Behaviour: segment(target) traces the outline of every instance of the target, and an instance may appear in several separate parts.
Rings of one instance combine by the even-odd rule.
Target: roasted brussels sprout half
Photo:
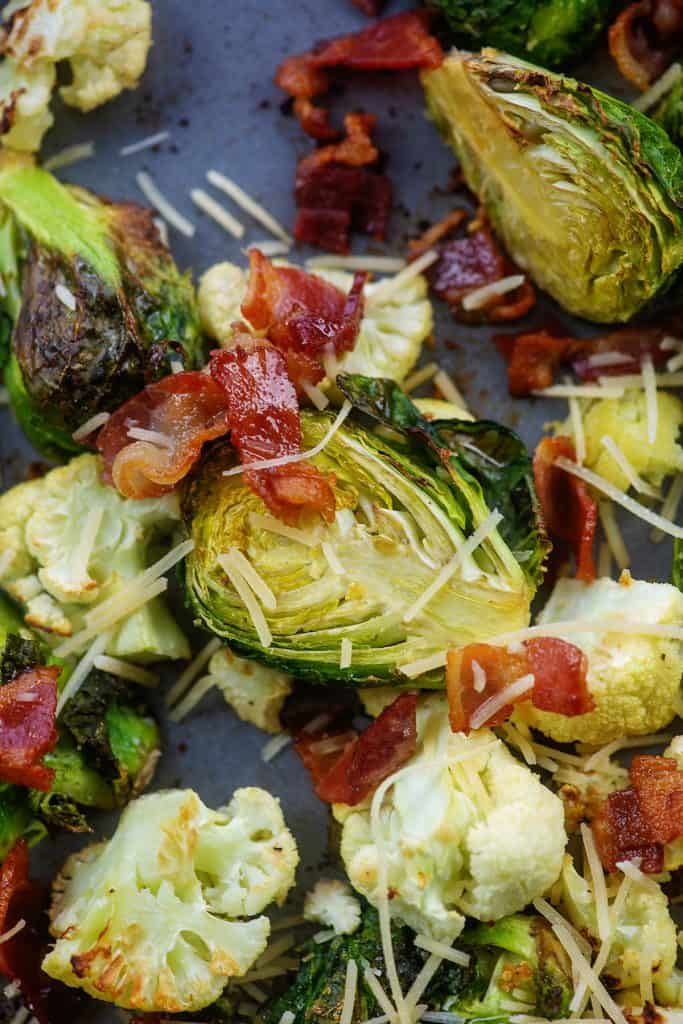
[[[189,369],[201,364],[202,346],[193,287],[188,277],[179,273],[167,248],[162,243],[150,211],[129,203],[109,203],[81,189],[67,187],[26,159],[6,155],[0,164],[0,199],[5,219],[0,229],[0,267],[5,285],[4,315],[13,323],[11,351],[4,378],[16,416],[32,442],[48,455],[81,448],[71,435],[94,414],[114,409],[150,381],[168,370],[171,357]]]
[[[582,83],[551,73],[492,49],[477,55],[453,52],[438,69],[422,74],[427,103],[437,125],[460,159],[465,178],[486,208],[494,226],[514,261],[571,313],[599,322],[627,321],[650,304],[674,299],[683,260],[683,156],[659,126],[630,106]]]
[[[613,0],[508,0],[489,0],[483,3],[478,0],[429,0],[430,5],[440,11],[445,17],[456,42],[475,46],[490,45],[533,60],[542,66],[562,68],[582,55],[596,42],[606,25],[609,14],[615,5]]]
[[[482,1018],[503,1022],[509,1020],[511,1014],[532,1014],[551,1019],[565,1015],[572,995],[571,974],[566,955],[546,922],[534,915],[514,915],[491,925],[476,926],[466,931],[457,942],[471,954],[471,964],[465,968],[444,960],[420,1000],[431,1010],[456,1014],[465,1021]],[[293,1024],[323,1023],[338,1024],[344,1000],[344,983],[349,959],[383,975],[385,968],[377,913],[366,904],[359,929],[352,934],[339,936],[324,944],[309,942],[302,950],[301,966],[291,986],[280,996],[265,1004],[256,1017],[257,1024],[277,1024],[286,1010],[294,1014]],[[392,942],[401,987],[404,993],[408,991],[428,956],[414,945],[415,934],[406,926],[394,922],[392,929]],[[352,1018],[354,1022],[370,1019],[383,1013],[361,973]]]
[[[408,682],[400,667],[453,646],[525,626],[529,619],[529,608],[546,552],[546,539],[538,520],[528,455],[520,439],[498,424],[455,419],[427,421],[393,381],[340,375],[336,384],[356,408],[312,462],[323,471],[333,473],[337,512],[333,524],[311,523],[310,528],[286,535],[239,475],[223,475],[238,462],[230,443],[218,442],[197,469],[184,491],[183,514],[194,546],[185,566],[188,599],[204,626],[227,641],[238,652],[315,681],[342,680],[366,684]],[[276,604],[263,612],[272,642],[259,630],[218,559],[235,547],[272,589]],[[333,414],[306,411],[302,415],[304,449],[318,445],[330,430]],[[431,602],[426,594],[438,571],[459,553],[459,563]],[[339,667],[343,639],[352,642],[351,666]],[[420,679],[422,685],[443,686],[442,669]],[[481,526],[484,539],[465,544]],[[494,508],[503,515],[498,526],[492,521]]]

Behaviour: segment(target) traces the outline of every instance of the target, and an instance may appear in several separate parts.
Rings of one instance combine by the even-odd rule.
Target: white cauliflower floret
[[[428,296],[428,286],[425,278],[419,275],[385,300],[373,297],[378,294],[379,283],[367,284],[364,289],[365,307],[358,337],[353,350],[342,356],[337,365],[340,372],[362,374],[373,377],[388,377],[400,382],[409,374],[419,358],[422,346],[433,329],[433,312]],[[206,332],[222,344],[230,345],[232,323],[244,319],[239,309],[247,289],[247,273],[236,265],[224,262],[209,269],[201,279],[198,297],[202,324]],[[353,283],[353,275],[343,271],[316,269],[315,274],[347,293]]]
[[[85,454],[35,480],[18,485],[0,496],[0,586],[23,606],[26,623],[56,637],[69,637],[82,628],[88,607],[112,595],[129,581],[140,575],[150,562],[148,548],[155,542],[169,539],[179,518],[177,495],[139,501],[125,498],[100,480],[100,461],[96,455]],[[112,639],[107,652],[116,656],[143,659],[189,657],[189,646],[161,598],[155,598],[123,620]]]
[[[269,919],[232,920],[260,913],[272,901],[282,902],[293,883],[298,857],[295,842],[284,821],[278,802],[265,791],[253,788],[238,790],[228,806],[212,812],[193,791],[166,791],[141,798],[128,805],[110,842],[91,847],[68,859],[54,887],[50,929],[57,942],[42,963],[48,975],[119,1007],[147,1012],[172,1013],[199,1011],[217,999],[229,978],[242,976],[265,949],[270,929]]]
[[[226,646],[212,656],[209,666],[209,677],[214,685],[221,691],[227,702],[241,719],[271,733],[279,733],[281,729],[279,715],[285,700],[292,690],[292,678],[280,671],[252,660],[239,658]]]
[[[561,801],[489,731],[482,730],[467,737],[450,732],[447,702],[444,696],[423,697],[418,708],[418,749],[386,795],[379,816],[386,860],[392,912],[416,931],[450,943],[462,932],[466,914],[488,922],[519,911],[549,888],[560,874],[566,838]],[[333,812],[342,825],[341,853],[351,884],[373,904],[377,903],[378,849],[371,830],[371,799],[356,807],[336,804]]]
[[[322,879],[305,895],[303,915],[306,920],[320,923],[334,930],[337,935],[354,933],[361,922],[361,905],[352,892],[351,888],[343,881],[330,879]]]
[[[667,726],[675,716],[683,668],[683,645],[680,641],[628,633],[605,632],[601,625],[606,618],[622,618],[632,623],[683,625],[683,593],[670,584],[637,581],[627,578],[622,583],[603,578],[587,584],[571,579],[560,579],[538,620],[540,625],[577,619],[596,623],[596,632],[567,635],[566,639],[580,647],[588,657],[587,683],[596,705],[592,712],[572,717],[536,710],[530,702],[520,705],[514,716],[559,742],[579,741],[593,745],[601,745],[622,737],[648,734]]]
[[[147,0],[16,0],[3,10],[5,33],[0,49],[5,58],[0,68],[0,101],[4,108],[4,143],[14,149],[31,152],[39,149],[43,136],[53,122],[49,107],[56,80],[56,64],[61,61],[69,61],[73,81],[59,89],[64,102],[83,111],[89,111],[113,98],[125,89],[135,87],[144,71],[151,42],[151,7]]]

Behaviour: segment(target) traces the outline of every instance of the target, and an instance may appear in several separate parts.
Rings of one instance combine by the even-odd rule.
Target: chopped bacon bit
[[[418,239],[409,244],[413,258],[429,248],[437,248],[441,256],[426,272],[433,291],[448,303],[456,319],[467,322],[498,322],[521,318],[536,302],[535,289],[527,280],[513,292],[492,297],[486,305],[476,310],[467,311],[462,307],[463,300],[469,293],[494,283],[516,272],[516,268],[500,249],[482,212],[468,225],[467,232],[463,237],[448,240],[448,236],[460,226],[466,214],[457,208],[440,222],[430,228]]]
[[[339,138],[339,132],[332,124],[330,120],[330,111],[326,108],[316,106],[308,97],[299,97],[294,100],[294,112],[304,132],[312,138],[320,142],[330,142]]]
[[[301,449],[301,428],[296,393],[288,375],[285,357],[277,349],[256,342],[248,334],[237,338],[235,346],[228,351],[214,351],[211,356],[210,368],[211,376],[229,398],[228,419],[232,445],[238,450],[242,463],[258,462],[276,457],[298,454]],[[328,522],[333,520],[335,512],[334,477],[323,474],[312,465],[302,461],[264,470],[246,469],[244,475],[245,481],[262,499],[274,515],[290,525],[296,525],[303,511],[318,511]]]
[[[676,759],[661,756],[639,755],[633,758],[629,771],[632,785],[638,795],[643,815],[648,824],[652,837],[662,843],[666,843],[683,835],[683,772],[679,769]]]
[[[57,681],[60,670],[57,666],[47,667],[40,666],[23,672],[12,681],[0,687],[0,780],[49,792],[54,780],[54,771],[42,763],[43,756],[54,748],[58,739],[55,724],[57,697]],[[34,700],[25,699],[33,694]]]
[[[508,381],[510,394],[516,397],[525,397],[535,390],[542,390],[553,384],[555,370],[567,357],[571,339],[554,336],[544,329],[516,336],[496,336],[493,341],[508,361]]]
[[[319,788],[337,763],[350,744],[355,744],[358,738],[358,733],[352,728],[341,730],[334,728],[327,728],[312,734],[300,733],[295,742],[295,748],[312,779],[315,791],[319,796]],[[326,751],[324,747],[325,741],[337,741],[340,745]]]
[[[138,499],[159,496],[171,490],[187,474],[199,457],[204,443],[228,433],[227,399],[224,392],[209,376],[200,372],[181,372],[149,385],[115,411],[98,435],[97,446],[103,456],[105,482],[113,483],[124,496]],[[168,439],[168,445],[130,439],[129,430],[135,427],[153,431]]]
[[[360,112],[346,114],[344,119],[345,137],[339,142],[315,150],[299,162],[298,173],[306,177],[311,170],[319,168],[329,163],[336,163],[351,167],[363,167],[375,164],[379,157],[379,152],[372,140],[371,134],[376,124],[376,118],[371,114]]]
[[[22,918],[27,924],[10,939],[0,944],[0,973],[20,986],[22,999],[29,1010],[41,1024],[70,1024],[77,1019],[82,996],[44,974],[40,966],[47,949],[47,917],[45,913],[46,894],[28,875],[28,848],[24,840],[18,840],[0,865],[0,935],[11,930]]]
[[[443,60],[443,52],[438,41],[428,30],[428,17],[425,11],[408,11],[381,20],[356,33],[338,37],[318,45],[310,53],[311,65],[318,70],[340,67],[356,70],[396,70],[439,67]]]
[[[594,703],[587,686],[587,661],[583,652],[572,644],[553,638],[540,638],[524,642],[521,650],[512,652],[506,648],[485,643],[469,645],[448,654],[447,681],[450,724],[454,732],[469,732],[472,716],[485,702],[528,673],[534,676],[533,689],[519,697],[517,702],[529,700],[539,709],[569,716],[576,716],[593,710]],[[486,723],[488,727],[498,725],[507,720],[513,712],[513,705],[508,704],[497,711]],[[474,662],[484,673],[485,681],[483,689],[476,690]]]
[[[621,73],[643,91],[663,73],[682,48],[681,39],[683,32],[683,6],[679,0],[638,0],[621,12],[609,30],[609,50]]]
[[[295,747],[312,773],[315,790],[320,799],[330,803],[345,803],[352,806],[359,804],[371,794],[381,782],[396,771],[415,753],[417,740],[416,718],[417,694],[405,693],[400,696],[378,716],[360,736],[349,733],[349,743],[340,755],[338,751],[331,757],[313,755],[308,737],[299,736]],[[314,739],[319,743],[321,736],[317,735]]]
[[[533,465],[535,484],[548,532],[553,540],[571,548],[576,562],[576,578],[585,582],[590,582],[595,579],[596,573],[593,558],[593,548],[598,520],[598,509],[585,484],[555,465],[555,460],[560,456],[574,460],[576,456],[573,442],[568,436],[543,437],[534,454]]]
[[[635,789],[630,788],[610,794],[592,823],[597,848],[602,862],[607,871],[612,872],[616,870],[616,864],[625,860],[640,860],[640,868],[645,873],[660,873],[663,869],[663,845],[652,840],[649,827],[642,814],[639,797]]]
[[[298,210],[294,228],[294,234],[297,240],[305,244],[318,247],[326,252],[344,254],[349,251],[349,239],[351,228],[351,214],[346,210],[322,209],[303,207]],[[325,177],[329,176],[330,164],[325,171]]]
[[[605,376],[640,373],[643,356],[650,355],[655,369],[663,367],[671,356],[671,352],[662,347],[662,342],[666,337],[681,331],[681,326],[678,322],[671,320],[671,327],[650,325],[622,328],[617,331],[583,342],[574,341],[567,352],[574,372],[583,381],[589,382]],[[591,355],[616,352],[624,354],[623,362],[600,366],[591,365],[588,359]]]

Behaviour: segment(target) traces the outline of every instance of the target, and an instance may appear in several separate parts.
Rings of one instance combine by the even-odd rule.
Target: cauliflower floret
[[[101,483],[99,457],[87,453],[33,481],[15,486],[0,497],[0,586],[23,606],[26,623],[56,637],[69,637],[82,628],[87,607],[104,599],[141,573],[149,563],[148,548],[154,541],[168,540],[180,516],[176,495],[138,501],[121,497],[115,489]],[[144,659],[190,657],[188,644],[162,600],[157,597],[121,622],[107,651],[114,656]]]
[[[604,578],[588,584],[568,578],[559,580],[538,621],[541,625],[575,619],[596,621],[596,632],[567,635],[566,639],[580,647],[588,657],[588,686],[596,704],[594,711],[574,717],[536,710],[530,702],[520,705],[514,716],[559,742],[581,741],[593,745],[601,745],[622,737],[648,734],[666,726],[675,717],[683,667],[683,644],[676,640],[601,631],[600,624],[607,617],[622,617],[628,621],[652,624],[683,624],[683,594],[672,585],[628,579],[620,583]]]
[[[260,913],[272,900],[282,902],[293,883],[298,856],[294,839],[285,824],[278,802],[265,791],[253,788],[238,790],[228,806],[212,812],[193,791],[168,791],[141,798],[128,805],[110,842],[92,846],[68,859],[54,887],[50,929],[57,942],[42,963],[46,974],[123,1008],[150,1012],[173,1013],[200,1011],[219,997],[229,977],[242,976],[265,949],[270,928],[268,919],[232,920]]]
[[[291,677],[280,671],[251,660],[239,658],[227,647],[223,647],[212,658],[209,664],[209,676],[216,687],[221,690],[227,702],[242,720],[253,724],[267,732],[275,734],[281,732],[279,715],[285,700],[292,690]]]
[[[679,443],[680,430],[683,425],[683,401],[674,395],[661,390],[657,391],[658,417],[657,444],[650,444],[648,440],[647,400],[643,390],[627,390],[621,399],[601,399],[590,405],[583,417],[584,430],[586,441],[586,465],[621,489],[629,490],[629,480],[612,455],[602,444],[602,438],[608,436],[616,443],[638,474],[653,486],[659,486],[664,478],[683,470],[683,448]],[[571,424],[567,424],[561,431],[571,433]]]
[[[641,956],[646,956],[651,964],[655,990],[659,994],[660,985],[665,986],[673,971],[677,955],[677,930],[669,912],[667,897],[655,880],[648,879],[644,882],[631,882],[623,909],[614,930],[611,951],[603,973],[611,979],[611,987],[618,989],[639,988]],[[596,907],[591,886],[575,869],[571,856],[566,854],[560,879],[551,894],[552,900],[578,931],[590,938],[597,948],[599,944]],[[607,880],[614,895],[621,880],[619,876]]]
[[[322,879],[305,895],[303,915],[306,920],[318,922],[334,930],[336,935],[351,934],[359,927],[361,919],[361,905],[345,882],[338,880]]]
[[[453,941],[464,928],[466,914],[488,922],[518,911],[549,888],[560,874],[566,839],[561,802],[525,765],[521,764],[493,734],[485,729],[467,737],[450,732],[446,699],[441,695],[423,698],[418,709],[418,749],[384,799],[380,817],[392,911],[414,929],[442,941]],[[351,884],[374,905],[377,901],[378,850],[371,829],[371,800],[357,807],[335,804],[333,813],[342,824],[341,853]]]
[[[367,284],[364,289],[366,303],[358,337],[353,349],[338,361],[339,372],[362,374],[373,377],[390,377],[400,383],[410,372],[419,358],[422,345],[433,329],[433,312],[428,296],[428,286],[425,277],[419,276],[412,280],[399,292],[384,300],[374,298],[379,286],[375,283]],[[244,320],[240,308],[247,286],[247,273],[232,263],[223,262],[209,269],[201,279],[198,295],[202,324],[207,333],[223,344],[230,344],[231,326],[235,321]],[[346,292],[352,287],[353,275],[343,271],[316,270],[315,274]],[[329,381],[322,386],[332,386]]]
[[[123,89],[135,87],[144,71],[151,42],[151,7],[147,0],[18,0],[4,8],[3,17],[7,29],[1,48],[5,58],[0,68],[0,101],[3,105],[4,144],[14,149],[31,152],[39,149],[43,136],[54,121],[49,106],[56,79],[56,63],[69,60],[73,80],[59,90],[64,102],[83,111],[89,111],[118,95]]]

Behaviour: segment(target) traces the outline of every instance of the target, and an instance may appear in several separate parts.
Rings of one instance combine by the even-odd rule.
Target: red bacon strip
[[[341,742],[348,735],[348,742],[342,753],[334,752],[329,755],[316,753],[316,741],[319,745],[322,739],[319,733],[314,739],[302,734],[297,739],[296,748],[312,775],[315,791],[322,801],[333,803],[344,803],[355,806],[364,800],[387,778],[396,771],[415,753],[417,741],[416,717],[417,695],[413,693],[404,693],[378,716],[360,736],[350,732],[341,736]]]
[[[657,841],[665,844],[683,835],[683,772],[679,770],[676,759],[661,756],[639,755],[633,758],[629,771],[632,785],[638,795],[644,817],[648,824],[652,835]]]
[[[594,703],[587,686],[587,661],[581,649],[560,639],[540,638],[524,642],[518,652],[512,652],[506,648],[485,643],[469,645],[462,649],[449,652],[447,667],[447,684],[451,729],[455,732],[470,732],[472,715],[488,701],[518,679],[528,674],[534,674],[534,688],[522,695],[514,703],[531,700],[534,706],[542,710],[570,716],[581,715],[594,709]],[[501,724],[510,717],[514,709],[511,703],[496,711],[485,723],[488,728]],[[482,690],[475,689],[475,662],[483,672],[486,679]]]
[[[114,484],[121,494],[136,499],[160,496],[172,490],[187,474],[199,457],[204,443],[226,434],[229,428],[226,393],[208,376],[200,372],[185,372],[172,375],[147,386],[113,413],[98,435],[97,446],[103,457],[105,482]],[[134,427],[154,431],[167,440],[162,444],[131,439],[128,431]]]
[[[288,376],[285,358],[276,348],[254,342],[247,334],[243,341],[230,350],[212,352],[210,366],[211,376],[229,398],[228,421],[232,442],[244,464],[297,454],[301,451],[301,432],[298,403],[295,389]],[[303,461],[263,470],[247,469],[244,473],[245,481],[262,499],[275,516],[294,526],[304,511],[318,511],[328,522],[333,520],[335,512],[334,478],[322,473],[310,464]]]
[[[0,865],[0,935],[10,930],[22,919],[26,922],[25,926],[10,939],[0,944],[0,974],[20,985],[22,998],[26,1006],[41,1024],[72,1024],[77,1018],[82,996],[50,978],[41,969],[41,962],[47,950],[47,917],[45,913],[46,894],[38,885],[30,880],[28,872],[28,849],[24,840],[18,840]]]
[[[679,0],[638,0],[621,12],[609,30],[609,49],[621,73],[643,91],[662,74],[683,48],[683,3]]]
[[[0,780],[49,792],[54,780],[54,771],[42,763],[43,756],[53,749],[57,741],[55,722],[59,668],[41,666],[23,672],[10,682],[0,687]]]
[[[530,282],[526,281],[511,293],[492,297],[489,303],[477,310],[466,311],[462,304],[466,296],[477,289],[494,283],[516,272],[516,268],[500,249],[484,217],[480,214],[468,227],[468,231],[463,237],[452,239],[448,238],[461,224],[466,215],[463,210],[454,210],[440,223],[432,226],[418,239],[410,243],[411,254],[416,256],[430,248],[436,248],[441,256],[426,272],[433,291],[448,303],[455,318],[465,322],[501,322],[520,318],[532,308],[536,300],[535,290]]]
[[[555,465],[555,460],[561,456],[574,461],[576,457],[573,441],[569,437],[559,436],[543,438],[534,452],[533,465],[535,484],[548,532],[553,540],[572,550],[576,563],[576,578],[585,582],[590,582],[595,579],[596,573],[593,558],[593,549],[598,519],[597,505],[583,482]]]

